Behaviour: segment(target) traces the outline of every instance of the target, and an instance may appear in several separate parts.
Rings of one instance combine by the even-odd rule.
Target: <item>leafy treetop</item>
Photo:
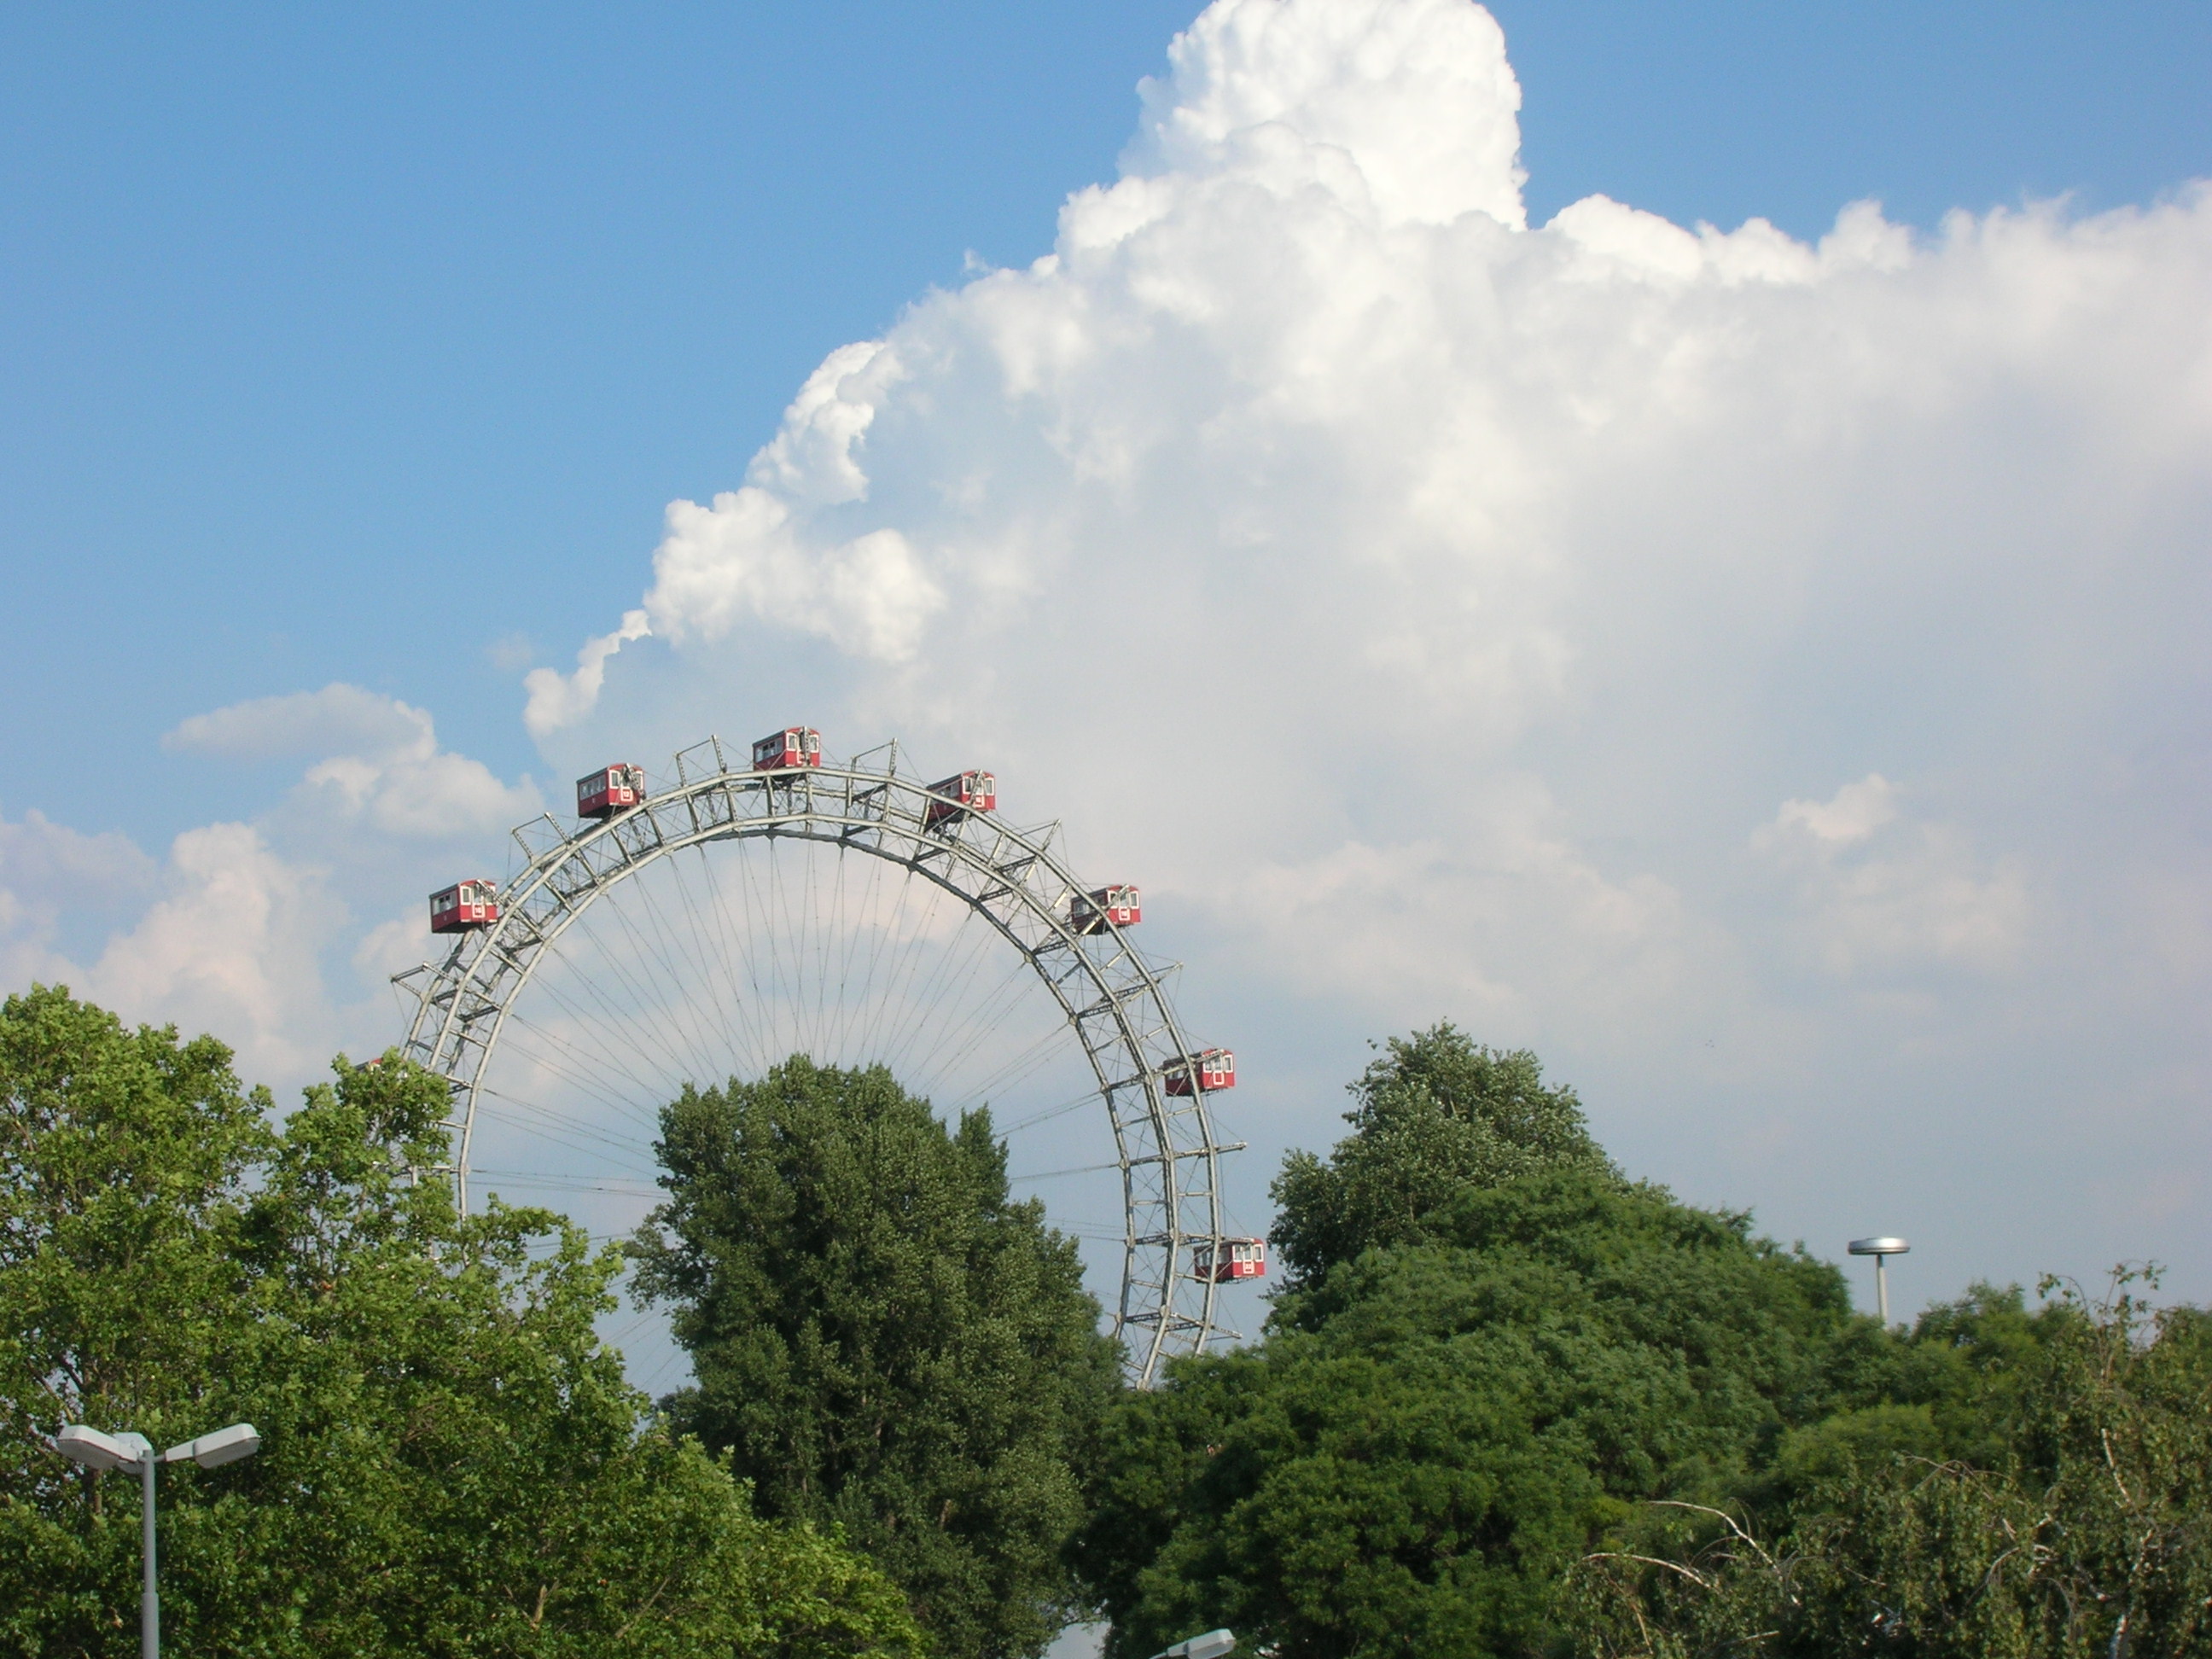
[[[896,1590],[830,1537],[758,1521],[726,1468],[655,1420],[592,1329],[621,1260],[550,1213],[501,1207],[463,1218],[444,1179],[446,1080],[393,1058],[359,1068],[343,1060],[279,1128],[264,1091],[241,1089],[221,1043],[122,1023],[60,989],[37,988],[0,1006],[0,1653],[123,1656],[137,1645],[137,1504],[120,1477],[77,1471],[50,1448],[64,1422],[142,1431],[163,1446],[240,1419],[262,1430],[261,1455],[219,1470],[167,1469],[161,1498],[164,1622],[178,1650],[276,1656],[340,1653],[683,1659],[916,1654],[921,1642]]]
[[[1886,1368],[1895,1397],[1854,1403],[1785,1438],[1775,1480],[1724,1507],[1637,1514],[1566,1575],[1560,1613],[1583,1659],[1640,1659],[1759,1650],[1789,1659],[1881,1651],[1936,1659],[2112,1659],[2112,1656],[2197,1654],[2212,1645],[2212,1319],[2194,1307],[2152,1309],[2141,1296],[2150,1274],[2123,1268],[2110,1294],[2094,1301],[2073,1286],[2046,1280],[2045,1306],[2030,1314],[2019,1291],[1978,1285],[1963,1301],[1929,1310],[1909,1334],[1875,1331],[1876,1352],[1852,1364],[1857,1389]]]
[[[1272,1236],[1295,1281],[1310,1279],[1371,1248],[1417,1243],[1425,1236],[1425,1218],[1468,1188],[1494,1186],[1541,1169],[1576,1169],[1611,1176],[1613,1166],[1588,1132],[1581,1103],[1571,1087],[1545,1085],[1539,1060],[1531,1052],[1492,1050],[1446,1021],[1407,1038],[1394,1037],[1350,1088],[1357,1104],[1346,1118],[1354,1127],[1326,1163],[1306,1152],[1291,1152],[1272,1190],[1279,1209]]]
[[[981,1658],[1038,1653],[1084,1604],[1060,1553],[1080,1514],[1079,1466],[1119,1371],[1072,1242],[1044,1226],[1042,1206],[1009,1198],[1004,1150],[985,1110],[964,1113],[951,1128],[880,1066],[841,1070],[795,1056],[758,1080],[684,1092],[664,1111],[660,1152],[668,1197],[631,1246],[646,1291],[675,1304],[674,1333],[692,1355],[697,1382],[667,1402],[675,1423],[732,1455],[771,1516],[842,1528],[896,1579],[943,1653]]]
[[[1644,1499],[1720,1500],[1755,1474],[1786,1430],[1818,1413],[1831,1349],[1852,1317],[1838,1272],[1751,1235],[1745,1218],[1693,1210],[1658,1190],[1570,1163],[1461,1191],[1424,1212],[1420,1242],[1371,1249],[1280,1300],[1264,1344],[1242,1354],[1181,1363],[1163,1390],[1125,1399],[1111,1419],[1079,1559],[1115,1619],[1114,1655],[1134,1659],[1194,1631],[1221,1624],[1284,1656],[1540,1653],[1559,1635],[1551,1607],[1559,1575]]]

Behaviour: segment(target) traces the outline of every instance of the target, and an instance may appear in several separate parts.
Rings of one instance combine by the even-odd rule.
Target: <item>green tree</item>
[[[1078,1557],[1115,1620],[1114,1653],[1142,1656],[1193,1630],[1223,1623],[1290,1659],[1352,1655],[1464,1656],[1537,1652],[1559,1634],[1553,1609],[1560,1575],[1634,1514],[1637,1499],[1717,1503],[1753,1476],[1787,1429],[1819,1413],[1832,1347],[1853,1318],[1837,1270],[1752,1236],[1747,1217],[1700,1212],[1578,1158],[1493,1185],[1468,1185],[1422,1212],[1419,1242],[1370,1249],[1279,1299],[1264,1343],[1243,1354],[1183,1363],[1158,1392],[1124,1399],[1109,1424],[1095,1512]]]
[[[1755,1639],[1774,1654],[1811,1659],[1864,1652],[1927,1659],[2061,1659],[2200,1653],[2212,1643],[2212,1322],[2199,1309],[2151,1309],[2124,1273],[2111,1297],[2095,1304],[2066,1285],[2034,1316],[2022,1312],[2020,1294],[1979,1288],[1962,1304],[1929,1310],[1892,1358],[1911,1387],[1942,1384],[1933,1401],[1851,1408],[1798,1434],[1784,1502],[1767,1517],[1768,1546],[1756,1546],[1749,1517],[1637,1524],[1583,1564],[1567,1587],[1567,1621],[1589,1659],[1666,1659],[1739,1652]],[[1954,1443],[1962,1435],[1983,1453],[1986,1467],[1905,1446]]]
[[[1078,1467],[1119,1373],[1072,1243],[1044,1226],[1041,1205],[1009,1200],[1004,1153],[985,1111],[968,1113],[950,1130],[882,1068],[838,1070],[796,1055],[758,1081],[684,1093],[665,1110],[659,1150],[669,1197],[632,1245],[644,1288],[675,1305],[674,1332],[693,1358],[697,1382],[667,1402],[673,1421],[732,1455],[770,1516],[840,1527],[907,1590],[913,1610],[945,1654],[981,1658],[1037,1653],[1083,1605],[1060,1552],[1081,1514]]]
[[[179,1651],[246,1655],[811,1656],[913,1653],[920,1639],[891,1586],[828,1538],[757,1520],[726,1468],[657,1424],[592,1329],[621,1260],[545,1212],[506,1209],[462,1218],[434,1171],[445,1160],[446,1082],[398,1060],[337,1070],[280,1128],[265,1091],[242,1090],[219,1042],[122,1024],[58,989],[37,988],[0,1006],[0,1649],[27,1655],[125,1655],[137,1644],[137,1501],[127,1480],[76,1471],[48,1448],[64,1421],[143,1431],[161,1446],[240,1419],[263,1431],[261,1455],[221,1470],[167,1469],[162,1478],[164,1621]]]
[[[1611,1175],[1613,1167],[1588,1132],[1580,1103],[1571,1088],[1545,1085],[1539,1060],[1527,1050],[1503,1052],[1480,1046],[1448,1021],[1406,1038],[1389,1038],[1382,1053],[1350,1087],[1357,1104],[1346,1118],[1354,1127],[1326,1162],[1304,1151],[1291,1153],[1272,1191],[1279,1210],[1271,1235],[1294,1279],[1309,1279],[1370,1248],[1417,1243],[1424,1237],[1423,1218],[1468,1188],[1495,1185],[1542,1169],[1571,1168]]]
[[[1930,1305],[1903,1338],[1871,1321],[1857,1322],[1845,1331],[1829,1359],[1827,1415],[1792,1430],[1782,1441],[1765,1479],[1743,1495],[1764,1522],[1774,1525],[1810,1491],[1904,1457],[1987,1471],[2009,1468],[2024,1436],[2030,1395],[2046,1374],[2051,1345],[2067,1316],[2056,1305],[2029,1312],[2021,1288],[1975,1284],[1957,1301]]]

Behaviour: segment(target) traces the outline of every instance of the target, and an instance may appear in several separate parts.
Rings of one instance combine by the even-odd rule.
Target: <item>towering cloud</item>
[[[798,711],[855,738],[896,730],[955,761],[994,760],[1012,811],[1066,813],[1087,850],[1187,915],[1218,1010],[1236,1009],[1256,1077],[1290,1073],[1331,1032],[1451,1014],[1562,1056],[1630,1152],[1707,1197],[1752,1195],[1831,1230],[1911,1212],[1954,1232],[1962,1267],[2025,1272],[2032,1208],[2070,1206],[2069,1266],[2130,1238],[2174,1252],[2185,1234],[2136,1225],[2154,1148],[2169,1206],[2201,1202],[2212,1158],[2203,1129],[2212,789],[2203,634],[2212,490],[2212,194],[2082,219],[2052,204],[1911,231],[1857,203],[1812,246],[1764,223],[1685,228],[1601,197],[1527,227],[1516,155],[1519,94],[1498,26],[1467,0],[1219,0],[1176,40],[1116,179],[1069,198],[1050,255],[921,299],[883,338],[832,351],[732,492],[672,506],[639,611],[585,650],[578,673],[532,676],[529,723],[564,760]],[[1255,1138],[1326,1135],[1325,1106]],[[1910,1132],[1911,1158],[1870,1150]]]
[[[2089,218],[2048,204],[1911,230],[1857,203],[1809,245],[1764,223],[1686,228],[1601,197],[1528,226],[1516,153],[1519,92],[1496,23],[1468,0],[1218,0],[1176,41],[1115,179],[1067,199],[1048,256],[921,297],[882,337],[832,349],[731,491],[673,505],[638,599],[566,663],[529,674],[526,719],[558,775],[804,718],[847,751],[897,733],[929,763],[994,765],[1011,816],[1066,818],[1079,867],[1145,884],[1147,939],[1191,963],[1180,997],[1194,1032],[1240,1051],[1231,1131],[1253,1141],[1237,1203],[1254,1225],[1277,1149],[1327,1141],[1362,1036],[1449,1015],[1488,1040],[1540,1045],[1625,1162],[1829,1248],[1854,1231],[1908,1231],[1927,1290],[2151,1252],[2181,1264],[2172,1287],[2207,1297],[2212,1164],[2212,190]],[[503,828],[538,810],[538,791],[442,749],[423,710],[340,684],[196,716],[168,738],[211,768],[291,758],[303,769],[272,811],[177,836],[164,860],[23,810],[0,820],[0,965],[230,1036],[257,1077],[295,1082],[337,1042],[379,1048],[398,1028],[382,976],[425,951],[422,894],[448,878],[501,872]]]

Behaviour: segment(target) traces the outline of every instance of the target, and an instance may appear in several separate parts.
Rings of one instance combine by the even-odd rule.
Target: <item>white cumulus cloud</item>
[[[2087,217],[2047,203],[1911,229],[1859,202],[1808,243],[1766,223],[1685,226],[1601,196],[1529,226],[1521,198],[1517,85],[1497,24],[1468,0],[1218,0],[1174,42],[1115,176],[1068,198],[1045,257],[921,296],[880,338],[830,349],[744,472],[708,501],[672,502],[635,600],[561,668],[530,672],[524,725],[562,771],[810,720],[844,753],[896,734],[928,764],[994,766],[1010,817],[1065,818],[1079,868],[1144,884],[1148,942],[1190,964],[1178,994],[1194,1036],[1239,1050],[1227,1130],[1254,1143],[1232,1198],[1258,1225],[1274,1152],[1329,1139],[1362,1037],[1451,1016],[1491,1041],[1533,1043],[1582,1091],[1622,1161],[1827,1247],[1854,1231],[1910,1231],[1936,1288],[2148,1254],[2206,1261],[2212,1084],[2212,661],[2202,647],[2212,568],[2212,190]],[[216,1030],[278,1083],[396,1032],[385,975],[428,951],[422,893],[503,867],[502,831],[543,805],[537,787],[443,748],[426,710],[337,684],[193,715],[166,740],[211,768],[284,760],[301,770],[272,811],[178,836],[162,857],[27,813],[0,823],[0,957],[15,979],[61,978],[138,1018]]]
[[[576,668],[568,676],[549,668],[532,669],[524,680],[527,696],[524,717],[526,726],[533,736],[542,737],[574,722],[593,706],[603,685],[608,660],[627,642],[647,636],[652,631],[645,611],[627,611],[617,629],[588,641],[578,650]]]
[[[1346,5],[1328,0],[1213,5],[1170,48],[1171,75],[1143,86],[1145,120],[1123,166],[1138,178],[1228,173],[1261,178],[1279,164],[1285,182],[1301,183],[1316,164],[1370,204],[1378,222],[1443,224],[1472,210],[1517,228],[1525,222],[1517,156],[1519,92],[1498,26],[1486,11],[1457,0],[1386,0],[1383,4]]]
[[[381,756],[422,753],[435,748],[433,724],[426,712],[349,684],[334,683],[319,690],[258,698],[189,717],[163,738],[166,749],[254,760],[338,753]]]
[[[741,480],[707,504],[674,503],[636,610],[563,674],[532,676],[529,724],[563,763],[803,716],[848,750],[895,732],[951,763],[996,763],[1006,811],[1066,818],[1101,875],[1146,883],[1148,928],[1183,925],[1191,1006],[1241,1022],[1246,1090],[1340,1065],[1339,1038],[1457,1013],[1498,1040],[1537,1042],[1579,1080],[1632,1159],[1712,1198],[1760,1198],[1817,1228],[1844,1229],[1866,1192],[1939,1210],[1964,1183],[2005,1182],[1958,1246],[1997,1251],[2080,1182],[2068,1151],[2091,1139],[2115,1170],[2196,1120],[2212,1070],[2201,1018],[2208,953],[2182,936],[2212,884],[2205,611],[2212,593],[2212,192],[2191,184],[2160,202],[2087,217],[2045,204],[1911,230],[1861,202],[1809,244],[1764,222],[1686,228],[1602,197],[1528,226],[1516,148],[1520,93],[1496,23],[1467,0],[1218,0],[1175,43],[1116,178],[1068,198],[1049,254],[920,298],[882,337],[831,351]],[[2083,1197],[2082,1267],[2126,1234],[2120,1200]],[[1310,1092],[1255,1142],[1327,1137],[1335,1103]],[[1880,1122],[1914,1134],[1921,1161],[1903,1171],[1868,1151]],[[2123,1029],[2141,1043],[2093,1087],[2081,1074]],[[2001,1105],[2014,1134],[1993,1154],[1983,1124]],[[1986,1255],[1953,1273],[2034,1271]],[[2160,915],[2157,980],[2138,948]],[[649,627],[662,653],[614,657]]]
[[[252,822],[215,823],[180,833],[157,859],[120,834],[84,835],[29,811],[19,823],[0,818],[0,963],[10,984],[63,983],[135,1020],[213,1032],[239,1050],[246,1076],[286,1086],[314,1077],[342,1043],[358,1054],[380,1050],[397,1036],[386,976],[429,951],[424,893],[459,876],[497,873],[501,835],[543,805],[532,782],[506,783],[479,762],[441,748],[428,713],[390,696],[339,683],[318,690],[254,699],[187,718],[163,738],[166,748],[201,757],[210,770],[232,763],[294,761],[303,768],[279,804]],[[363,915],[389,918],[363,929]]]
[[[72,988],[138,1021],[173,1022],[187,1032],[212,1031],[239,1050],[244,1072],[255,1079],[301,1077],[313,1073],[337,1047],[339,1028],[319,960],[329,937],[346,918],[346,907],[328,888],[325,872],[290,864],[273,852],[258,832],[243,823],[217,823],[185,832],[172,847],[162,895],[128,931],[113,937]]]
[[[348,915],[319,867],[289,863],[246,823],[218,823],[187,830],[158,861],[121,835],[82,836],[32,812],[19,824],[0,821],[0,968],[12,989],[36,982],[63,984],[136,1022],[174,1023],[189,1032],[214,1031],[239,1050],[249,1077],[305,1077],[327,1059],[340,1024],[320,966],[320,953]]]
[[[164,737],[165,748],[253,761],[299,756],[313,759],[297,792],[302,803],[343,820],[359,822],[382,834],[412,839],[497,832],[538,810],[538,797],[532,787],[505,784],[477,761],[441,749],[430,714],[393,698],[339,682],[321,690],[252,700],[189,718]]]
[[[2016,860],[1987,863],[1976,856],[1968,832],[1954,823],[1901,822],[1896,787],[1877,774],[1842,787],[1827,801],[1790,799],[1753,838],[1754,846],[1796,877],[1811,943],[1827,968],[1838,974],[1936,962],[1996,973],[2020,969],[2029,941],[2031,904],[2026,874]]]
[[[88,836],[51,821],[33,808],[17,823],[0,817],[0,969],[11,987],[66,975],[70,963],[60,932],[64,918],[81,921],[137,912],[158,888],[159,866],[126,836],[114,831]]]

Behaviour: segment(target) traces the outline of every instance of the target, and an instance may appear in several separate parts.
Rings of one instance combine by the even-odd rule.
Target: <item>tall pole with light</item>
[[[155,1517],[155,1468],[158,1464],[190,1461],[209,1469],[251,1456],[260,1448],[260,1437],[251,1424],[240,1423],[207,1434],[157,1455],[144,1436],[131,1432],[112,1436],[80,1424],[65,1426],[56,1441],[56,1449],[70,1459],[94,1471],[116,1470],[141,1476],[143,1571],[142,1608],[142,1659],[158,1659],[160,1645]]]
[[[1886,1328],[1888,1324],[1885,1261],[1889,1255],[1907,1254],[1911,1247],[1905,1239],[1892,1237],[1876,1237],[1850,1241],[1847,1249],[1852,1255],[1870,1255],[1875,1258],[1879,1319]]]

